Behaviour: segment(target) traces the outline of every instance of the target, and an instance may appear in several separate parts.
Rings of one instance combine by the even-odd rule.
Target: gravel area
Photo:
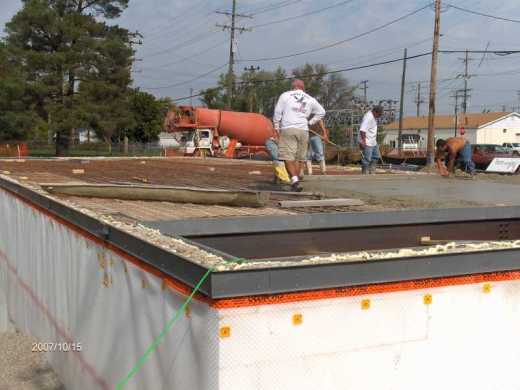
[[[65,388],[60,382],[57,376],[48,363],[44,353],[32,352],[32,344],[38,340],[20,333],[10,332],[8,333],[0,333],[0,390],[65,390]]]

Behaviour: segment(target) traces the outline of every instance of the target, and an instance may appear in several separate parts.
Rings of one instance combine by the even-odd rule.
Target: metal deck
[[[221,219],[204,219],[185,221],[166,221],[147,223],[150,227],[160,230],[164,234],[174,236],[182,236],[205,246],[242,258],[253,260],[367,250],[379,250],[414,247],[418,245],[421,237],[429,236],[433,239],[446,240],[509,240],[520,239],[520,207],[502,207],[496,208],[435,209],[388,212],[318,214],[295,216],[250,217]]]

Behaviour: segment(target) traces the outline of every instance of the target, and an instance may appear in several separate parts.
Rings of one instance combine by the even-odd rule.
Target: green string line
[[[173,318],[167,323],[157,338],[151,344],[140,358],[136,364],[124,378],[115,387],[116,390],[122,390],[128,383],[136,373],[140,370],[151,353],[155,351],[166,335],[184,312],[186,308],[192,300],[194,296],[208,277],[215,268],[210,268],[204,275],[195,287],[190,295],[175,314]]]

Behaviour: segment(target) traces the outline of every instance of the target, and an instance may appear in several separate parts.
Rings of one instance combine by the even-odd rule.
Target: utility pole
[[[432,56],[430,87],[430,89],[428,123],[428,134],[427,157],[427,165],[431,166],[434,162],[435,136],[435,132],[434,123],[436,111],[436,98],[437,76],[438,54],[439,47],[440,29],[441,0],[435,0],[435,13],[434,34]]]
[[[455,95],[451,96],[456,99],[455,100],[454,114],[455,118],[454,131],[454,136],[457,137],[458,123],[458,117],[459,111],[458,113],[459,103],[459,98],[464,98],[464,90],[457,90],[456,92],[455,90]]]
[[[193,88],[190,88],[190,106],[194,107],[193,106]]]
[[[249,78],[249,83],[247,84],[248,88],[247,94],[247,98],[249,106],[249,108],[248,106],[249,112],[253,112],[253,101],[257,102],[256,101],[256,91],[254,87],[254,82],[252,79],[254,78],[255,72],[260,70],[260,67],[251,65],[249,68],[247,67],[244,68],[244,72],[248,72],[250,74],[251,78]]]
[[[222,25],[217,23],[217,27],[230,31],[230,38],[229,61],[228,65],[227,86],[227,95],[226,108],[231,109],[232,105],[234,90],[234,65],[235,61],[234,57],[235,47],[235,32],[237,31],[240,33],[247,31],[253,31],[249,28],[241,27],[236,27],[236,18],[252,18],[251,15],[238,14],[236,11],[237,4],[237,0],[232,0],[232,12],[222,11],[217,11],[218,14],[222,14],[231,17],[231,24]]]
[[[403,66],[401,85],[400,106],[399,124],[398,137],[398,150],[400,154],[402,147],[402,135],[404,115],[404,101],[405,89],[406,77],[407,57],[407,48],[404,49]]]
[[[364,103],[366,104],[368,103],[367,96],[368,85],[367,85],[369,80],[364,80],[359,83],[363,85],[364,95]]]
[[[417,109],[417,117],[420,117],[420,108],[422,103],[424,103],[424,100],[422,99],[421,92],[421,81],[417,82],[417,93],[416,97],[415,102]]]
[[[465,66],[464,74],[462,76],[464,79],[464,93],[462,106],[464,114],[468,113],[467,112],[469,95],[468,94],[469,91],[468,86],[468,80],[473,76],[469,74],[469,62],[473,59],[469,58],[469,52],[467,49],[465,53],[465,58],[461,59],[464,62]]]
[[[465,65],[464,84],[464,92],[463,111],[465,115],[467,113],[468,85],[468,71],[469,63],[468,50],[466,50],[465,61]]]

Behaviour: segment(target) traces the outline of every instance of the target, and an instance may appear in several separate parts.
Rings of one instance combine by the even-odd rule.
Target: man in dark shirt
[[[441,139],[437,140],[436,145],[436,155],[435,159],[438,166],[440,166],[443,160],[447,161],[447,173],[442,175],[444,176],[450,173],[454,173],[457,161],[466,173],[473,175],[475,172],[475,165],[472,159],[472,153],[471,144],[465,139],[461,137],[453,137],[445,140]]]

